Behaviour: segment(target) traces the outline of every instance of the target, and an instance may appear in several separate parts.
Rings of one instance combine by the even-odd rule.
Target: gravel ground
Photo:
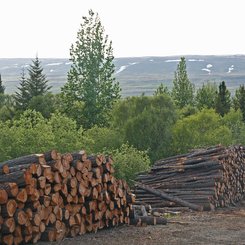
[[[175,217],[169,218],[169,223],[165,225],[149,226],[143,227],[127,226],[125,225],[113,228],[102,230],[95,233],[86,234],[75,238],[67,238],[60,242],[49,243],[47,242],[39,242],[38,245],[117,245],[121,244],[128,245],[164,245],[162,244],[171,245],[191,244],[220,245],[245,245],[245,200],[244,203],[237,207],[210,212],[191,212],[183,213]]]

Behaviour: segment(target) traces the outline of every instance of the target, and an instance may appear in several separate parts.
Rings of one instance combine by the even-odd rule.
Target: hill
[[[164,57],[139,57],[117,58],[114,60],[116,68],[115,75],[119,82],[122,88],[122,96],[126,96],[139,95],[143,93],[149,95],[153,93],[160,83],[163,83],[170,88],[172,87],[172,82],[177,65],[180,59],[180,56],[168,56]],[[213,56],[187,55],[186,58],[187,69],[190,80],[194,83],[197,88],[207,81],[215,81],[217,84],[224,80],[232,93],[234,93],[235,89],[245,82],[245,55]],[[1,58],[0,61],[0,71],[7,93],[13,93],[16,89],[19,83],[19,79],[22,67],[27,68],[31,61],[31,59],[24,58],[8,59]],[[46,75],[53,87],[53,92],[57,93],[66,81],[68,71],[70,67],[71,63],[68,59],[61,59],[50,58],[46,59],[40,59]]]

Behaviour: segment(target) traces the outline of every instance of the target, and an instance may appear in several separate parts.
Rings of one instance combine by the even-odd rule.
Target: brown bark
[[[148,186],[138,183],[137,182],[137,186],[142,189],[146,190],[146,191],[151,193],[164,199],[166,199],[170,201],[172,201],[179,204],[190,208],[197,211],[202,211],[203,209],[203,207],[198,205],[193,204],[177,197],[172,196],[162,191],[156,190]]]

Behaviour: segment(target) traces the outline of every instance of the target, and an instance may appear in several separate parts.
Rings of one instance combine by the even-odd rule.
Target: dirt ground
[[[174,217],[169,218],[169,223],[166,225],[148,226],[144,227],[126,226],[126,225],[99,231],[95,235],[94,233],[86,234],[82,236],[74,238],[67,238],[58,243],[37,243],[41,245],[117,245],[121,244],[128,245],[178,245],[185,244],[226,245],[245,245],[245,200],[241,205],[227,209],[218,210],[213,212],[186,212]]]

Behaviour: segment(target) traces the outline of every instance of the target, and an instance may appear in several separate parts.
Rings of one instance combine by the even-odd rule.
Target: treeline
[[[185,60],[183,56],[177,66],[173,81],[173,87],[171,91],[161,83],[152,96],[143,95],[136,97],[120,98],[120,87],[114,76],[115,68],[113,62],[112,44],[104,33],[104,29],[98,16],[90,9],[88,17],[83,17],[83,22],[77,36],[78,40],[70,49],[72,65],[66,83],[59,94],[51,94],[49,83],[45,75],[38,57],[33,60],[27,71],[22,69],[19,86],[15,94],[9,95],[4,93],[4,87],[0,75],[0,162],[5,160],[32,153],[44,152],[54,148],[61,152],[70,152],[84,149],[90,154],[103,153],[112,154],[115,162],[117,177],[124,178],[129,181],[134,179],[136,173],[148,169],[151,163],[158,159],[187,151],[191,149],[220,144],[227,145],[245,143],[245,88],[242,84],[233,97],[227,88],[224,81],[219,84],[208,82],[197,90],[188,77]]]

